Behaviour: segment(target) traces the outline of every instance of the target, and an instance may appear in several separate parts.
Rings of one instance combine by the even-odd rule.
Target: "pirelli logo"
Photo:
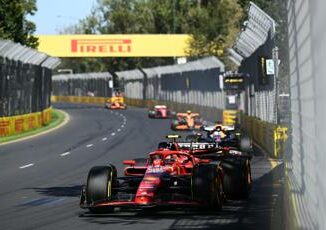
[[[79,53],[83,54],[90,53],[104,53],[102,54],[109,53],[131,53],[132,49],[132,40],[130,39],[72,39],[71,42],[71,52],[74,53]]]

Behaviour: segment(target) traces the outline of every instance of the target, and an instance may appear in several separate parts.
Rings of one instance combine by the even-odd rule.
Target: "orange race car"
[[[108,99],[106,103],[105,102],[105,107],[109,109],[126,109],[127,107],[127,106],[124,102],[124,97],[120,95],[115,95],[117,96],[114,96]]]
[[[203,120],[201,119],[199,114],[197,113],[193,113],[189,110],[185,113],[177,113],[176,115],[177,119],[172,121],[171,125],[171,129],[174,130],[199,130],[204,124]]]

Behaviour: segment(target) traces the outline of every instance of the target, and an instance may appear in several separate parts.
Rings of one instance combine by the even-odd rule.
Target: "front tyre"
[[[86,195],[86,203],[90,206],[89,210],[93,213],[101,213],[110,212],[114,211],[114,207],[94,207],[93,205],[98,203],[107,201],[113,198],[114,192],[112,188],[117,185],[117,173],[116,168],[112,165],[107,166],[99,166],[93,167],[90,171],[88,175],[86,189],[85,193]]]

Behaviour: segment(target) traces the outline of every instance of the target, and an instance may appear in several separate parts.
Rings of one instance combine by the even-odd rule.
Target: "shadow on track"
[[[103,225],[117,225],[114,227],[119,228],[119,225],[127,226],[137,224],[144,224],[150,226],[155,224],[157,229],[188,229],[192,228],[209,229],[216,229],[221,228],[229,230],[238,229],[276,229],[280,230],[284,229],[284,223],[282,210],[283,198],[283,184],[282,186],[283,165],[279,165],[272,171],[254,182],[252,196],[246,201],[227,201],[221,212],[211,213],[213,212],[203,212],[196,210],[158,210],[154,209],[142,210],[119,210],[112,214],[108,214],[94,215],[88,212],[80,212],[79,218],[89,223]],[[168,226],[160,224],[161,220],[163,223],[169,222]]]
[[[83,185],[75,185],[77,186],[65,187],[57,187],[33,188],[29,188],[34,190],[38,193],[42,195],[54,197],[79,197],[81,192],[82,186]]]

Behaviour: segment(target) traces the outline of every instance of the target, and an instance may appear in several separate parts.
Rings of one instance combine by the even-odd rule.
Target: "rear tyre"
[[[250,194],[252,182],[250,162],[248,159],[228,159],[223,162],[222,165],[225,174],[224,175],[223,186],[224,184],[224,191],[227,199],[247,199]]]
[[[170,127],[171,127],[171,130],[175,131],[178,129],[176,128],[179,124],[180,123],[176,120],[173,120]]]
[[[241,136],[240,143],[240,147],[241,151],[248,153],[250,153],[252,149],[252,145],[250,137],[246,134],[242,134]]]
[[[205,204],[210,210],[217,211],[222,209],[223,202],[224,198],[223,185],[223,180],[221,171],[220,167],[216,164],[205,164],[201,165],[195,165],[193,169],[192,182],[192,191],[193,199],[200,202]]]
[[[155,118],[155,111],[151,110],[148,112],[148,117],[151,118]]]
[[[117,185],[117,173],[116,168],[112,165],[108,166],[99,166],[93,167],[90,171],[88,175],[86,189],[86,203],[89,205],[93,205],[100,202],[105,201],[112,199],[115,192],[111,189]],[[106,213],[114,211],[114,207],[92,207],[88,210],[93,213]]]

